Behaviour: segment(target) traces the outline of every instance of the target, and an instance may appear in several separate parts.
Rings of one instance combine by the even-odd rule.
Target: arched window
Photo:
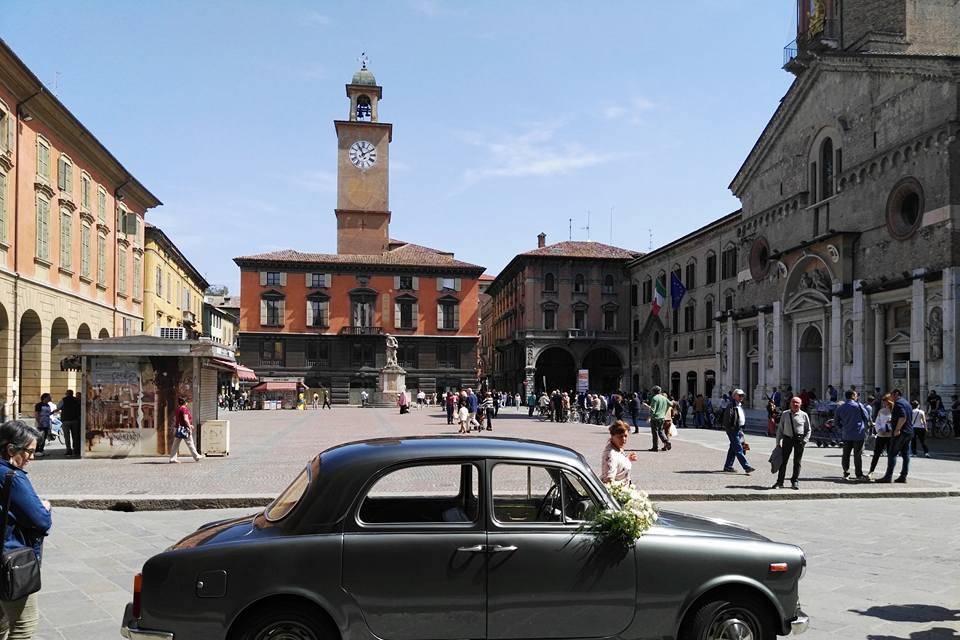
[[[552,292],[556,291],[556,285],[555,276],[551,273],[547,273],[544,277],[544,291]]]
[[[604,277],[603,284],[603,293],[610,294],[615,293],[615,283],[613,275],[608,274]]]
[[[695,317],[696,303],[694,300],[690,300],[684,307],[683,323],[684,325],[684,332],[691,332],[695,330]]]
[[[706,296],[704,304],[704,308],[705,326],[708,328],[712,326],[714,321],[714,300],[712,296]]]
[[[696,259],[692,258],[687,262],[685,269],[685,286],[688,290],[696,287],[696,271],[697,263]]]
[[[819,183],[821,187],[820,192],[820,200],[833,196],[834,172],[834,146],[831,138],[826,138],[821,144],[819,156],[820,168]]]
[[[716,255],[713,251],[707,252],[706,261],[706,271],[705,284],[712,284],[716,282],[717,278],[717,259]]]
[[[585,279],[582,273],[576,273],[574,281],[574,293],[585,293]]]
[[[643,281],[642,286],[642,303],[646,304],[651,302],[653,294],[653,288],[651,276],[647,276]]]

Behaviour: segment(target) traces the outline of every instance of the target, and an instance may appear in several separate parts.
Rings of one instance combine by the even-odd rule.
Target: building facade
[[[8,417],[18,411],[30,414],[41,393],[49,392],[58,398],[67,388],[76,388],[77,372],[61,369],[61,357],[52,350],[63,339],[133,335],[143,330],[143,232],[145,211],[161,204],[31,72],[7,45],[0,40],[0,404]]]
[[[187,339],[198,338],[202,334],[203,295],[209,284],[164,232],[154,225],[147,224],[145,231],[144,333],[154,336]]]
[[[737,211],[715,221],[669,244],[635,259],[628,264],[631,286],[638,291],[638,304],[631,310],[632,388],[637,390],[660,386],[677,397],[682,394],[711,396],[717,383],[717,354],[719,348],[715,331],[716,317],[733,309],[738,269],[738,241],[736,229],[741,214]],[[664,294],[658,310],[655,305],[657,288]],[[675,281],[682,285],[683,291],[677,290],[675,307],[673,285]]]
[[[960,5],[950,0],[816,0],[798,0],[798,34],[785,50],[785,69],[797,76],[729,187],[742,203],[742,210],[632,263],[631,275],[642,286],[646,278],[664,277],[669,301],[670,271],[681,268],[686,278],[687,260],[702,264],[719,253],[721,276],[709,291],[689,290],[677,316],[652,319],[640,305],[641,326],[633,345],[641,362],[651,357],[653,375],[637,371],[634,386],[666,381],[667,370],[673,390],[705,389],[707,371],[713,371],[713,396],[742,386],[754,408],[760,408],[774,388],[811,391],[824,398],[826,387],[888,390],[898,386],[915,399],[935,389],[944,399],[959,393],[958,384],[958,315],[960,311],[960,256],[956,250],[960,207]],[[712,300],[713,363],[708,349],[707,300]],[[657,334],[669,336],[662,352],[656,350]]]
[[[302,378],[308,387],[330,387],[335,403],[356,402],[362,389],[375,390],[380,370],[386,365],[385,333],[398,337],[398,363],[407,371],[406,387],[431,392],[475,384],[477,375],[478,309],[478,279],[484,268],[456,260],[452,253],[389,239],[389,149],[393,126],[379,121],[378,104],[383,91],[365,65],[345,88],[350,104],[349,119],[335,122],[338,144],[337,254],[321,254],[287,250],[234,258],[241,271],[239,359],[264,381]]]
[[[216,343],[235,350],[239,324],[233,315],[220,308],[204,301],[203,305],[202,332],[203,337],[208,337]]]
[[[518,254],[486,289],[490,299],[488,317],[483,324],[488,352],[491,385],[498,389],[525,394],[530,390],[576,389],[578,370],[589,370],[589,389],[597,391],[612,391],[625,386],[624,376],[630,369],[629,331],[631,292],[626,273],[626,264],[641,254],[596,242],[566,241],[546,246],[546,234],[539,234],[537,249]]]

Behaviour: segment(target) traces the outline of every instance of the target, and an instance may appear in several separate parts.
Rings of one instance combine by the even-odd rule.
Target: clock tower
[[[349,120],[334,121],[338,140],[337,222],[337,254],[378,255],[388,250],[390,213],[388,200],[389,182],[389,144],[392,140],[392,124],[378,122],[378,104],[383,91],[367,67],[366,57],[362,56],[362,69],[355,73],[350,83],[346,85],[346,94],[350,102]]]

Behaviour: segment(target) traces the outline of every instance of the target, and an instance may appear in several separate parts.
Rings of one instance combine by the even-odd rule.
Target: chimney
[[[545,247],[546,234],[542,232],[537,236],[538,240],[538,248],[541,248]]]

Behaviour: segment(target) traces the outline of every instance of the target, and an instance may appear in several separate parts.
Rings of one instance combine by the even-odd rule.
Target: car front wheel
[[[767,607],[759,598],[745,596],[734,599],[722,599],[708,602],[700,607],[680,635],[680,640],[775,640],[776,632]]]
[[[324,621],[307,609],[293,606],[280,606],[258,611],[247,617],[238,625],[236,632],[231,635],[231,640],[328,640],[328,635]]]

